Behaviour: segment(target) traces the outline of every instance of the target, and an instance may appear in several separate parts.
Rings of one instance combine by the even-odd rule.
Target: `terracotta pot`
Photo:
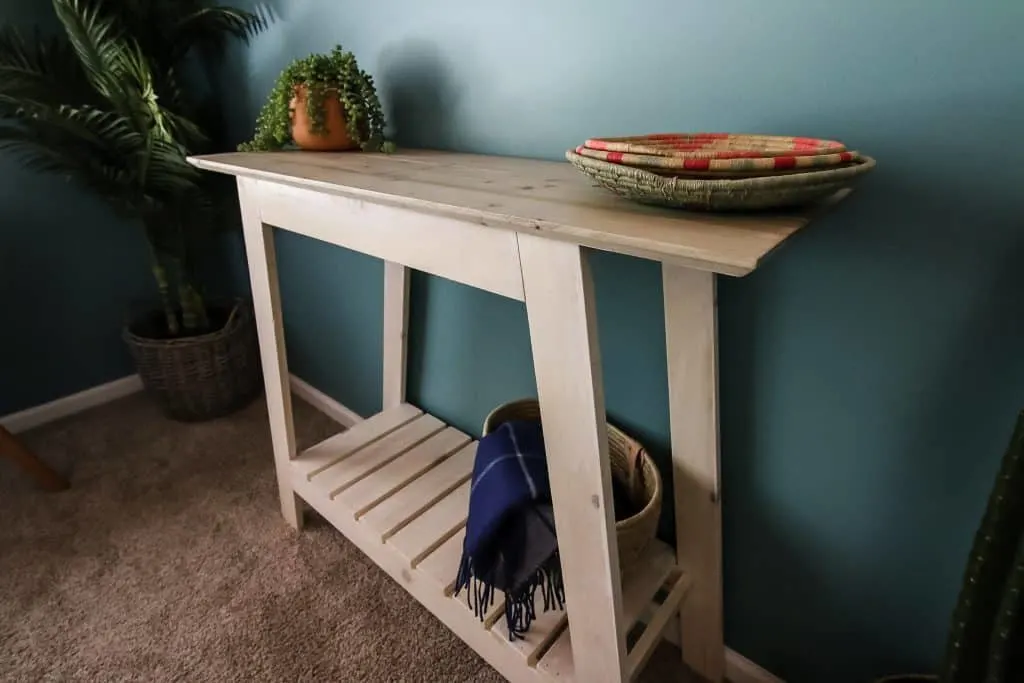
[[[326,96],[324,103],[324,116],[326,135],[317,135],[312,131],[310,118],[307,109],[307,88],[303,84],[295,87],[295,94],[290,103],[292,114],[292,126],[291,131],[294,142],[302,149],[316,151],[340,151],[354,149],[359,146],[349,137],[341,103],[336,95]]]

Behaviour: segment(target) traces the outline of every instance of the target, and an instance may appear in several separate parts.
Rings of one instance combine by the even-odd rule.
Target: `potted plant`
[[[968,559],[958,599],[953,613],[944,660],[939,676],[905,675],[881,679],[880,683],[909,683],[913,681],[936,680],[942,683],[1018,683],[1024,680],[1024,413],[1021,413],[1002,461]]]
[[[279,75],[266,103],[258,116],[255,134],[252,140],[239,146],[240,151],[266,151],[279,149],[291,143],[308,150],[336,151],[360,148],[366,151],[393,151],[394,145],[385,138],[385,121],[372,77],[360,68],[354,55],[338,45],[328,54],[314,54],[291,62]]]
[[[189,258],[197,238],[222,224],[226,213],[221,205],[232,194],[218,191],[213,176],[201,174],[185,160],[188,153],[210,150],[218,111],[193,97],[181,76],[221,50],[230,39],[246,39],[265,27],[265,15],[217,5],[214,0],[52,0],[63,31],[48,39],[36,34],[30,39],[9,26],[0,28],[0,146],[30,169],[61,174],[100,196],[123,217],[141,229],[149,246],[150,262],[161,304],[156,310],[129,321],[123,333],[135,357],[144,384],[171,416],[181,419],[202,419],[226,413],[253,398],[259,391],[260,375],[254,325],[248,308],[235,301],[224,306],[208,305],[193,277]]]

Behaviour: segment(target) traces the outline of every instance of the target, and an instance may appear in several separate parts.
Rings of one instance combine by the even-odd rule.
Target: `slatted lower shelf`
[[[565,612],[540,612],[525,639],[509,642],[504,624],[503,599],[500,595],[482,623],[467,605],[464,597],[451,595],[462,547],[476,441],[408,403],[378,414],[309,449],[291,463],[294,491],[346,536],[505,677],[513,681],[573,681],[572,648]],[[645,613],[651,614],[646,630],[634,640],[627,660],[631,679],[643,667],[671,617],[677,612],[689,585],[688,577],[677,569],[672,551],[657,541],[644,559],[624,577],[623,598],[624,621],[629,632]]]

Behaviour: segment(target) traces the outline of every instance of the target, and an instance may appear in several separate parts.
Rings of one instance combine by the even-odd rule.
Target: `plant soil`
[[[165,316],[162,310],[150,310],[131,321],[128,327],[129,331],[136,336],[151,340],[164,341],[178,339],[185,339],[219,331],[225,327],[234,305],[209,305],[208,310],[209,326],[205,329],[198,330],[194,332],[183,331],[175,336],[168,333]]]

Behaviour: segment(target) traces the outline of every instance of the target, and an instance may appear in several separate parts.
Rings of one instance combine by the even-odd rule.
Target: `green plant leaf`
[[[11,27],[0,27],[0,146],[29,169],[57,174],[82,184],[122,213],[143,224],[152,247],[151,265],[162,294],[177,292],[179,309],[190,305],[190,320],[201,321],[205,315],[198,289],[189,282],[188,239],[224,221],[218,211],[235,192],[214,183],[187,162],[188,151],[209,146],[209,122],[221,120],[220,108],[197,106],[201,99],[181,74],[202,77],[203,58],[222,49],[229,40],[246,40],[266,28],[271,16],[261,3],[254,12],[221,6],[214,0],[51,0],[64,32],[52,38],[23,34]],[[168,325],[177,320],[172,299],[166,298]]]
[[[102,17],[98,7],[85,0],[53,0],[53,6],[78,57],[87,77],[96,91],[105,97],[113,97],[119,90],[117,79],[124,46],[120,32],[113,21]]]

